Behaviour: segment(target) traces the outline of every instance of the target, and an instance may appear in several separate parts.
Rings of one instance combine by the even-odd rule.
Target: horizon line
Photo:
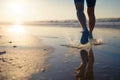
[[[17,21],[18,20],[14,21],[0,21],[0,23],[17,23],[21,22],[19,23],[30,22],[45,22],[49,21],[47,22],[52,21],[78,21],[78,19],[65,19],[61,20],[57,19],[53,20],[54,19],[50,19],[46,20],[29,20]],[[120,20],[120,17],[117,18],[115,17],[111,18],[96,18],[96,20]]]

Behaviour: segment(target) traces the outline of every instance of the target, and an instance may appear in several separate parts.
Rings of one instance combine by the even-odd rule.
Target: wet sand
[[[1,31],[0,42],[0,80],[28,80],[31,76],[33,74],[40,72],[44,72],[47,68],[49,65],[50,64],[46,64],[46,61],[48,56],[51,51],[52,53],[52,48],[43,44],[41,40],[29,35],[25,34],[18,34],[20,35],[6,33],[4,30],[2,33]]]
[[[119,29],[105,28],[96,28],[94,32],[96,38],[99,39],[103,40],[104,43],[101,45],[89,47],[91,48],[86,50],[71,48],[60,46],[63,44],[69,44],[73,43],[76,44],[80,41],[78,36],[82,36],[81,35],[79,28],[61,27],[27,27],[26,30],[31,33],[15,34],[5,34],[7,32],[3,31],[1,31],[5,33],[1,33],[0,42],[0,80],[77,80],[81,79],[86,80],[86,79],[91,80],[120,80],[119,76],[120,72],[120,63],[119,65],[120,57],[120,51],[119,49],[120,45],[119,43],[120,39],[120,35],[119,37],[120,32]]]

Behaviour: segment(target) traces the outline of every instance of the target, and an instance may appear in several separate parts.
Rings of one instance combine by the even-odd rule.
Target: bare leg
[[[77,15],[79,21],[82,26],[83,30],[84,29],[88,28],[86,26],[86,18],[84,12],[84,2],[79,2],[74,5],[76,5]]]
[[[92,33],[95,25],[95,16],[94,11],[94,7],[88,7],[87,11],[89,19],[89,25],[90,33]]]

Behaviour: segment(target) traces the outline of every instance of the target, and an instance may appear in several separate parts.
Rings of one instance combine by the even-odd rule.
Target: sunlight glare
[[[14,3],[10,5],[9,8],[10,12],[15,15],[19,15],[23,13],[24,12],[23,9],[22,5],[18,3]]]
[[[20,33],[24,33],[25,31],[24,27],[21,25],[15,25],[11,28],[10,29],[11,32]]]

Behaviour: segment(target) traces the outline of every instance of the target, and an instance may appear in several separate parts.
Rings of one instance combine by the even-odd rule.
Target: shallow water
[[[77,68],[81,66],[81,61],[83,64],[86,59],[87,61],[87,56],[86,58],[84,54],[83,56],[84,60],[82,58],[82,50],[78,49],[69,48],[59,45],[66,44],[79,44],[79,40],[81,35],[81,28],[73,27],[66,27],[46,26],[21,26],[23,27],[18,26],[16,27],[19,27],[18,32],[15,26],[14,27],[10,26],[12,27],[2,27],[1,29],[3,33],[0,35],[4,35],[6,32],[7,39],[13,40],[17,46],[26,47],[32,47],[37,48],[36,47],[40,46],[39,41],[41,41],[46,45],[54,48],[54,51],[51,53],[47,55],[47,59],[45,59],[45,64],[50,66],[43,72],[41,72],[33,73],[27,77],[27,80],[72,80],[79,79],[77,80],[84,78],[84,80],[88,77],[92,80],[120,80],[119,73],[120,75],[120,63],[119,65],[120,57],[120,51],[119,49],[120,45],[119,40],[120,42],[120,35],[119,37],[120,31],[119,29],[105,28],[95,28],[94,33],[95,38],[97,39],[101,39],[104,43],[103,45],[95,46],[94,45],[91,49],[94,57],[90,58],[88,54],[92,54],[91,53],[90,51],[87,52],[83,51],[83,53],[87,54],[90,59],[86,64],[89,65],[89,62],[93,64],[90,65],[94,67],[87,70],[81,69],[81,71],[83,70],[82,74],[88,74],[86,73],[87,71],[90,72],[88,75],[76,76],[77,74],[75,73]],[[5,41],[1,41],[1,45],[2,47],[7,45],[9,44],[2,44],[7,41],[3,40]],[[92,62],[93,58],[95,60]],[[79,70],[77,71],[81,73]],[[9,36],[12,35],[12,37]],[[30,42],[27,41],[29,40]]]

